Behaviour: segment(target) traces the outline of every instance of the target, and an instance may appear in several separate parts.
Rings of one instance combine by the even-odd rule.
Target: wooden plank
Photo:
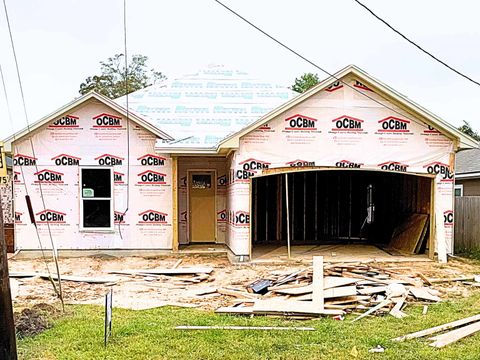
[[[392,238],[389,244],[390,248],[409,253],[413,254],[421,237],[428,220],[428,214],[411,214],[405,221],[395,228]]]
[[[383,300],[382,302],[375,306],[370,309],[358,317],[351,321],[353,322],[357,321],[384,307],[388,305],[393,301],[389,299],[386,300]]]
[[[444,334],[438,335],[432,338],[428,339],[433,341],[430,346],[434,347],[438,347],[438,348],[446,346],[459,340],[463,338],[474,334],[475,333],[480,331],[480,321],[472,324],[468,325],[462,327],[451,331]]]
[[[269,290],[278,293],[288,295],[300,295],[305,294],[312,293],[313,289],[311,284],[307,285],[303,284],[296,284],[292,285],[274,287],[270,287]],[[361,279],[350,278],[346,278],[330,276],[326,276],[324,279],[324,290],[333,288],[340,287],[358,282]]]
[[[174,269],[178,268],[178,266],[182,263],[183,259],[179,259],[172,267],[172,269]]]
[[[66,275],[61,275],[61,279],[65,281],[80,282],[101,284],[110,283],[116,283],[119,279],[111,277],[110,278],[104,277],[86,277]],[[15,278],[38,277],[48,280],[50,276],[46,273],[28,272],[22,273],[24,272],[15,272],[10,274],[10,277]],[[51,277],[54,281],[58,279],[57,275],[51,272]]]
[[[170,275],[180,275],[203,274],[209,274],[214,270],[210,267],[192,267],[190,268],[179,268],[171,269],[167,268],[147,269],[137,269],[121,270],[111,271],[108,273],[115,274],[124,274],[128,275],[145,274]]]
[[[374,286],[376,287],[371,287],[360,289],[357,290],[358,293],[362,295],[368,295],[373,294],[386,292],[387,288],[387,286]]]
[[[294,272],[277,281],[275,285],[282,285],[295,280],[298,275],[302,273],[311,269],[311,267],[307,267]]]
[[[355,302],[362,301],[370,300],[372,298],[369,296],[347,296],[349,297],[338,298],[334,298],[334,300],[328,300],[327,299],[326,304],[346,304]]]
[[[417,273],[417,276],[421,278],[425,283],[427,285],[431,285],[431,283],[429,279],[424,275],[421,273]]]
[[[475,276],[471,275],[473,276],[464,276],[452,278],[430,278],[429,281],[431,283],[453,282],[458,281],[473,281],[475,277]]]
[[[357,283],[362,280],[358,278],[345,277],[327,276],[325,277],[324,278],[324,289],[328,289],[338,287],[340,287]]]
[[[221,288],[219,288],[218,290],[217,288],[217,293],[224,295],[237,297],[238,298],[243,298],[256,299],[260,297],[258,295],[243,291],[239,291]]]
[[[440,325],[430,328],[412,333],[405,335],[392,339],[394,341],[402,341],[410,339],[423,337],[429,335],[439,332],[451,329],[468,324],[474,322],[480,321],[480,314],[478,314],[473,316],[461,319],[448,323]]]
[[[321,309],[325,308],[324,307],[324,288],[323,265],[323,256],[313,256],[313,264],[312,287],[312,302]]]
[[[178,330],[251,330],[274,331],[315,331],[315,328],[309,327],[270,327],[266,326],[262,327],[256,326],[176,326],[175,329]]]
[[[324,290],[324,298],[332,298],[337,297],[352,296],[357,294],[356,286],[346,286],[344,287],[337,287]],[[274,292],[285,295],[300,295],[311,294],[313,289],[311,284],[304,287],[279,290],[274,291]],[[311,300],[311,295],[310,298]]]
[[[193,292],[194,295],[199,296],[215,293],[217,292],[217,288],[213,287],[203,287],[205,288],[195,289]]]
[[[402,307],[403,306],[405,301],[405,296],[397,301],[395,305],[392,309],[389,314],[395,317],[400,319],[407,316],[408,315],[401,311]]]
[[[341,315],[345,313],[341,310],[331,309],[320,309],[317,304],[310,302],[306,302],[291,300],[270,299],[266,300],[257,300],[253,307],[253,314],[284,314],[307,315]]]
[[[420,288],[416,287],[410,287],[409,290],[410,292],[415,298],[420,299],[436,302],[441,301],[441,298],[437,296],[430,293],[428,288],[424,287]]]
[[[222,307],[215,310],[215,313],[234,314],[245,315],[249,315],[253,314],[253,307],[242,307],[239,306],[235,307]]]

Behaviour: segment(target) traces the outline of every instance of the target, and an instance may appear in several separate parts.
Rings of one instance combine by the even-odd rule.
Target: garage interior
[[[429,217],[431,209],[431,193],[432,179],[429,177],[382,171],[350,170],[320,170],[298,171],[256,177],[252,179],[252,258],[286,257],[289,235],[292,257],[324,254],[334,256],[338,253],[342,257],[358,257],[365,256],[372,258],[428,253],[429,235]],[[412,217],[421,217],[423,230],[414,251],[409,254],[399,250],[398,241],[402,242],[411,235],[405,229],[412,226]],[[288,219],[287,210],[286,184],[288,181]],[[286,231],[289,218],[290,234]],[[392,237],[396,237],[397,244],[393,244]],[[398,233],[406,233],[399,237]]]

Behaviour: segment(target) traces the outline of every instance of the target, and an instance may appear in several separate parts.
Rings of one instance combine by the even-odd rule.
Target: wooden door
[[[215,232],[216,220],[215,191],[215,171],[196,171],[190,172],[189,181],[189,206],[190,242],[215,242],[216,236]]]

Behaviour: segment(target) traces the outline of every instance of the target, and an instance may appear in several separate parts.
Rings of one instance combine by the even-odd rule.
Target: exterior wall
[[[480,179],[456,179],[456,181],[455,181],[457,185],[463,185],[463,196],[480,196]]]
[[[13,186],[12,169],[7,169],[8,177],[8,183],[0,185],[0,199],[2,207],[3,215],[4,227],[4,231],[7,249],[7,252],[14,252],[14,234],[13,223],[14,219],[13,210]]]
[[[380,102],[395,110],[395,112],[365,97],[350,88],[338,83],[311,97],[263,126],[241,138],[239,149],[234,154],[230,166],[227,207],[229,215],[227,244],[236,255],[249,255],[249,247],[250,177],[262,174],[264,168],[288,168],[292,166],[322,166],[346,168],[362,168],[383,171],[397,171],[415,173],[432,173],[437,174],[435,181],[435,228],[436,248],[440,261],[446,261],[446,254],[452,252],[453,198],[453,142],[436,130],[382,98],[350,76],[346,76],[343,80]]]
[[[37,131],[31,136],[35,151],[33,156],[30,141],[26,138],[14,143],[14,183],[16,248],[21,249],[39,249],[34,227],[30,222],[25,199],[26,191],[30,195],[38,226],[43,248],[51,248],[48,226],[58,249],[129,249],[135,248],[172,249],[172,212],[171,159],[166,156],[155,154],[154,148],[156,136],[130,121],[129,132],[130,151],[127,151],[127,122],[122,116],[96,100],[91,99],[67,114],[65,114]],[[108,165],[113,155],[118,161],[113,167],[115,178],[113,193],[114,197],[115,223],[114,231],[93,232],[79,230],[80,204],[79,165]],[[105,126],[98,126],[95,117],[102,114],[106,114],[119,121]],[[53,183],[45,181],[38,174],[54,171],[58,175]],[[58,213],[54,220],[46,222],[42,214],[45,209],[51,213]],[[154,216],[146,216],[151,212],[160,212],[165,214],[165,221],[155,220]],[[45,204],[41,200],[40,185],[42,190]],[[152,172],[158,174],[157,178],[152,180]]]
[[[0,184],[0,200],[2,205],[3,215],[3,219],[5,224],[13,224],[13,193],[12,176],[12,172],[9,168],[7,171],[8,175],[8,182],[5,184]]]
[[[188,236],[189,232],[188,215],[188,170],[215,170],[217,179],[216,188],[216,206],[217,218],[216,243],[225,243],[226,233],[226,159],[218,157],[191,157],[183,158],[178,159],[178,199],[179,239],[179,244],[189,244]]]

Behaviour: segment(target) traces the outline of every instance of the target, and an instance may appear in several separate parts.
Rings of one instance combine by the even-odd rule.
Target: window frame
[[[85,232],[114,232],[114,168],[111,166],[100,166],[79,166],[79,189],[80,211],[79,227],[80,231]],[[102,197],[84,198],[82,186],[83,182],[83,169],[90,169],[94,170],[101,169],[105,169],[109,170],[110,174],[110,184],[111,186],[110,197]],[[84,207],[83,203],[85,199],[86,201],[97,200],[110,200],[110,227],[84,227]]]
[[[455,193],[456,190],[460,190],[460,195],[458,195],[459,197],[463,197],[463,192],[464,194],[463,188],[463,184],[455,184],[454,187],[454,196],[457,196]]]

